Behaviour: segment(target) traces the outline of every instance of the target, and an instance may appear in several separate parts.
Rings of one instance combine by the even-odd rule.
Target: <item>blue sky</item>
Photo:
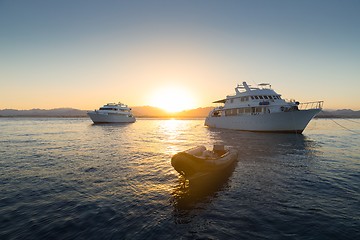
[[[302,102],[320,100],[325,100],[325,108],[351,108],[360,111],[360,99],[358,95],[360,84],[360,1],[278,1],[131,1],[0,1],[0,108],[15,108],[20,109],[70,107],[85,109],[94,109],[107,102],[122,101],[132,106],[153,105],[155,96],[175,88],[182,89],[182,93],[173,91],[177,98],[168,101],[183,101],[190,99],[187,107],[211,106],[211,102],[232,93],[236,84],[245,81],[252,83],[270,82],[275,90],[287,98],[294,98]]]

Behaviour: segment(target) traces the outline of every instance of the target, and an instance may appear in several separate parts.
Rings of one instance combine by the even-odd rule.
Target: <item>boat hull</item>
[[[281,112],[268,114],[250,115],[225,116],[215,117],[207,117],[205,121],[205,126],[216,128],[230,129],[237,130],[249,131],[264,132],[277,132],[298,133],[302,133],[305,128],[310,121],[315,115],[321,111],[321,109],[308,109],[310,110],[305,110],[286,112]]]
[[[132,123],[136,121],[135,117],[122,114],[106,114],[95,112],[87,112],[88,115],[95,124],[102,123]]]

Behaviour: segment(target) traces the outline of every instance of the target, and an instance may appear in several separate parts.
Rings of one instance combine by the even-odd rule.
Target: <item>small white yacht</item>
[[[94,123],[132,123],[136,121],[135,117],[132,115],[131,110],[128,106],[119,102],[120,103],[109,103],[99,108],[99,110],[90,111],[87,113],[88,115]]]
[[[224,99],[213,102],[225,105],[214,108],[209,114],[205,121],[205,125],[209,127],[229,129],[249,131],[272,132],[302,133],[305,128],[312,118],[321,111],[323,105],[323,101],[300,103],[294,100],[287,101],[281,98],[281,95],[275,92],[268,83],[264,83],[260,84],[256,87],[251,87],[244,81],[242,85],[238,85],[235,89],[236,94],[228,96]]]

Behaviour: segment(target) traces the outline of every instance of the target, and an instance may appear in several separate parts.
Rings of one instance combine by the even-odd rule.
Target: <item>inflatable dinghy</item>
[[[213,172],[220,171],[228,167],[237,160],[238,152],[233,149],[225,149],[224,145],[214,145],[214,150],[206,150],[206,146],[198,146],[182,152],[180,152],[174,155],[171,160],[171,163],[175,170],[186,178],[189,179],[199,175]]]

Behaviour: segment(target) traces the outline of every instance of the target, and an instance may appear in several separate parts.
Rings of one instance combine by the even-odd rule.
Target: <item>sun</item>
[[[189,91],[188,91],[183,88],[173,86],[169,86],[167,87],[163,87],[155,91],[151,99],[150,104],[151,105],[155,107],[158,107],[167,111],[168,112],[172,113],[179,112],[185,110],[190,109],[195,107],[195,102]]]

